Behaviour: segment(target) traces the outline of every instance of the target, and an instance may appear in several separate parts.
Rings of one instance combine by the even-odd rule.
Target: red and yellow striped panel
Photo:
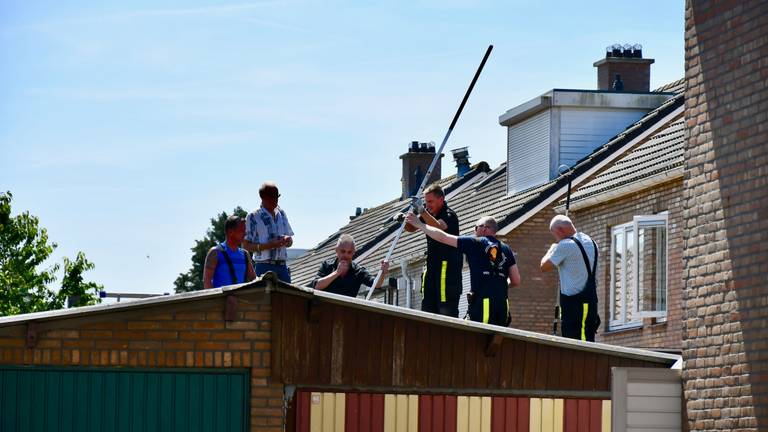
[[[370,431],[377,432],[475,432],[610,432],[611,408],[610,400],[512,397],[382,394],[314,392],[298,391],[296,402],[296,430],[300,432]]]

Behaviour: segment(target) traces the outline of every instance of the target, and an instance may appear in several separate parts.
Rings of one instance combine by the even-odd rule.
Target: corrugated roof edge
[[[309,298],[313,297],[326,301],[358,309],[368,310],[395,316],[471,331],[490,334],[498,334],[504,337],[552,346],[567,347],[581,351],[601,353],[664,364],[671,367],[680,359],[679,355],[636,348],[630,348],[598,343],[585,342],[561,337],[463,320],[361,299],[344,296],[292,285],[279,281],[274,273],[269,272],[262,277],[249,283],[167,296],[161,296],[128,302],[18,315],[0,318],[0,328],[32,322],[49,321],[59,319],[68,319],[101,315],[114,312],[128,311],[161,305],[189,302],[226,296],[235,291],[243,291],[263,290],[267,292],[277,292]]]
[[[504,227],[511,224],[562,188],[567,186],[569,176],[577,177],[611,155],[625,144],[640,135],[658,121],[662,119],[679,107],[684,103],[683,93],[679,93],[655,110],[648,113],[641,120],[630,126],[626,130],[612,138],[608,142],[577,162],[568,175],[561,175],[536,197],[505,217],[498,223],[500,230]]]

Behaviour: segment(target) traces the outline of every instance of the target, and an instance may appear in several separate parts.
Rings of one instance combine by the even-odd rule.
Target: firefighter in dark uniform
[[[595,273],[597,269],[598,249],[596,244],[586,233],[578,232],[570,219],[563,215],[556,215],[550,223],[550,230],[557,242],[552,245],[546,255],[541,259],[540,269],[545,272],[558,269],[560,284],[560,304],[562,337],[594,342],[596,332],[600,324],[600,318],[597,310],[598,304]]]
[[[449,234],[423,223],[413,215],[409,215],[407,219],[408,223],[422,230],[431,238],[441,243],[455,248],[466,255],[470,270],[471,290],[472,299],[469,306],[469,315],[471,320],[495,325],[506,326],[510,323],[508,296],[508,289],[520,285],[520,276],[512,250],[505,244],[496,238],[495,234],[498,228],[495,219],[486,216],[479,219],[475,227],[475,236],[457,236]]]
[[[422,277],[422,311],[449,316],[458,317],[458,306],[459,298],[462,292],[461,269],[463,265],[461,255],[456,248],[445,245],[427,236],[427,253],[426,264]],[[454,236],[459,236],[459,221],[457,216],[449,207],[445,201],[444,191],[438,184],[432,184],[424,190],[424,204],[426,211],[420,211],[420,221]],[[412,232],[417,229],[409,224],[405,230]]]

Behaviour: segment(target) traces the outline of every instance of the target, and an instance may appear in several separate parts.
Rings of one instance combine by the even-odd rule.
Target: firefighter
[[[494,218],[487,216],[481,217],[475,226],[475,234],[471,236],[455,236],[423,223],[415,215],[411,214],[406,217],[408,223],[421,230],[431,238],[443,244],[457,248],[458,252],[465,253],[470,270],[471,300],[468,311],[470,319],[474,321],[503,326],[508,326],[510,322],[508,289],[520,285],[520,275],[513,252],[507,245],[495,237],[498,227]]]
[[[427,236],[427,253],[426,264],[422,278],[422,311],[449,316],[458,317],[459,313],[458,308],[459,299],[462,291],[461,270],[463,265],[460,253],[454,248],[443,244]],[[433,184],[424,189],[424,209],[420,209],[420,221],[453,235],[459,236],[459,220],[457,216],[449,207],[445,200],[444,192],[438,184]],[[416,227],[409,224],[405,229],[411,232],[416,231]]]

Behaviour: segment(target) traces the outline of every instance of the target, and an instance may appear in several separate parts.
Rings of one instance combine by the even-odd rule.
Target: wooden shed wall
[[[508,338],[504,338],[495,355],[486,355],[486,348],[491,338],[489,334],[358,309],[320,300],[278,293],[272,296],[273,317],[272,330],[272,371],[274,380],[305,387],[333,387],[341,389],[369,389],[385,391],[409,391],[490,392],[498,394],[521,392],[550,392],[567,395],[577,392],[610,392],[610,368],[616,366],[649,367],[666,367],[662,364]]]

